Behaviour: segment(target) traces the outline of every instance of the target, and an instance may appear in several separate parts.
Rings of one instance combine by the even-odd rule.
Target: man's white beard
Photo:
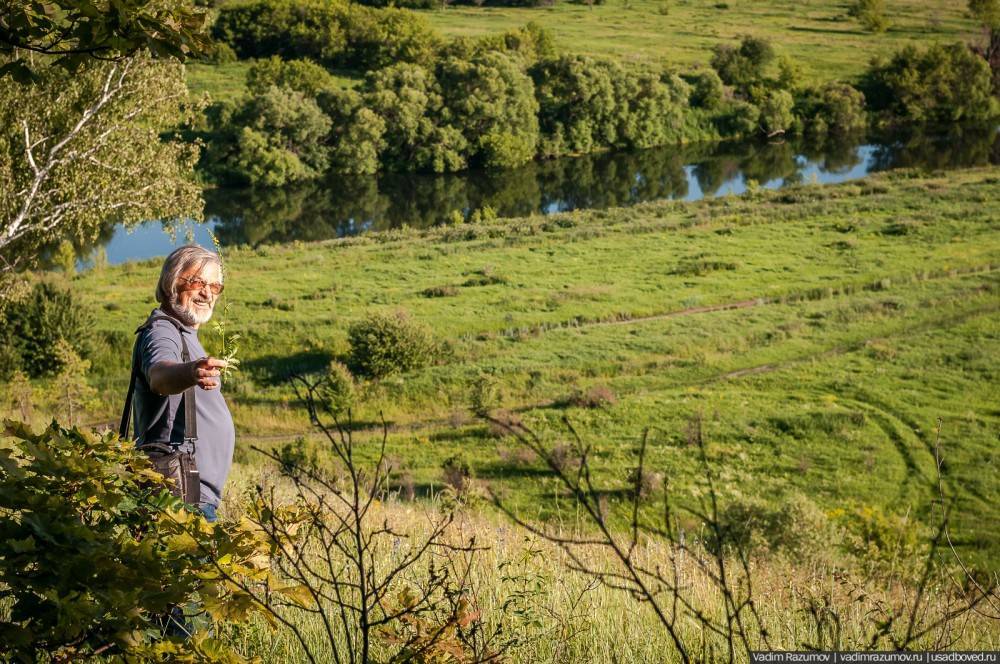
[[[207,322],[211,319],[214,310],[214,306],[203,312],[194,308],[187,308],[180,304],[178,296],[175,294],[171,299],[171,308],[178,319],[187,326],[201,325]]]

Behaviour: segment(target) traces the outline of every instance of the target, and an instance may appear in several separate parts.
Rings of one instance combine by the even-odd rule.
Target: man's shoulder
[[[181,328],[171,319],[158,310],[154,310],[140,328],[140,334],[145,345],[161,340],[170,340],[179,345],[181,341]]]

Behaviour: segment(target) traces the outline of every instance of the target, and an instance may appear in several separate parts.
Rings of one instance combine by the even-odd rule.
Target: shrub
[[[762,550],[777,551],[782,550],[794,554],[821,550],[830,538],[824,536],[830,531],[830,525],[825,515],[807,498],[798,493],[775,500],[766,500],[755,497],[734,500],[720,510],[718,521],[720,531],[719,538],[712,534],[707,538],[706,545],[711,551],[717,551],[721,540],[722,548],[738,547],[748,553]]]
[[[277,88],[272,86],[261,94],[251,98],[237,114],[234,121],[240,128],[236,136],[234,154],[228,159],[232,173],[249,185],[278,186],[319,177],[325,172],[329,164],[329,151],[325,144],[332,122],[320,109],[314,100],[297,91]]]
[[[469,487],[469,483],[472,476],[470,466],[466,460],[457,455],[448,458],[442,464],[442,480],[457,492],[462,493]]]
[[[737,48],[727,44],[720,44],[715,47],[710,63],[724,83],[744,90],[749,86],[764,79],[767,67],[773,62],[776,56],[773,48],[769,41],[765,39],[747,36],[743,38]]]
[[[331,65],[341,59],[348,45],[341,18],[343,6],[340,2],[326,2],[322,0],[259,0],[255,2],[227,6],[221,9],[213,28],[213,36],[218,40],[229,44],[240,58],[257,58],[277,55],[287,58],[311,58]]]
[[[393,314],[376,313],[351,325],[348,331],[348,339],[350,347],[349,364],[354,371],[362,375],[378,378],[423,367],[434,359],[438,349],[426,327],[415,322],[404,311]]]
[[[501,53],[488,53],[469,61],[450,58],[438,66],[438,79],[446,107],[449,111],[456,129],[460,130],[469,146],[470,157],[483,166],[490,168],[513,167],[534,158],[539,135],[538,106],[531,80],[511,58]]]
[[[13,371],[20,368],[33,378],[58,372],[62,365],[59,352],[59,341],[65,342],[71,350],[81,357],[88,357],[91,351],[90,338],[92,317],[69,289],[62,289],[51,283],[40,282],[21,300],[10,303],[5,312],[6,322],[0,334],[0,346],[8,349],[7,353],[17,364],[5,366],[2,370]]]
[[[724,85],[716,70],[707,70],[698,73],[694,78],[690,100],[691,106],[712,110],[716,108],[721,104],[724,94]]]
[[[829,83],[821,88],[806,91],[800,104],[801,108],[800,115],[808,121],[807,127],[811,133],[821,135],[829,133],[844,134],[863,129],[867,126],[867,118],[864,106],[865,99],[863,93],[847,84],[839,83]]]
[[[875,59],[864,77],[863,88],[866,99],[873,110],[895,118],[921,122],[983,121],[995,117],[998,112],[997,102],[992,96],[992,83],[989,65],[963,44],[955,43],[950,45],[934,45],[923,51],[911,45],[895,53],[887,63]]]
[[[471,385],[471,410],[475,414],[483,418],[500,405],[501,399],[502,383],[494,370],[486,370],[478,373]]]
[[[334,91],[337,87],[336,80],[322,67],[309,59],[285,61],[278,56],[271,56],[270,58],[258,60],[250,68],[247,75],[246,91],[255,96],[264,95],[270,87],[286,88],[297,91],[309,97],[315,97],[324,92]]]
[[[431,27],[424,15],[403,9],[392,8],[380,9],[353,5],[341,10],[341,21],[348,44],[339,64],[345,67],[372,70],[398,63],[411,63],[430,66],[442,40]]]
[[[610,406],[615,404],[617,400],[615,395],[609,386],[602,385],[596,385],[583,392],[578,391],[571,397],[570,402],[573,406],[592,409]]]
[[[783,133],[791,127],[795,119],[792,111],[794,104],[794,100],[790,92],[783,90],[771,90],[761,103],[759,120],[762,131],[769,136]]]
[[[87,661],[99,653],[125,661],[163,661],[190,658],[213,662],[233,661],[237,654],[202,632],[186,643],[177,638],[158,638],[160,621],[174,606],[186,604],[197,592],[211,618],[240,621],[257,608],[237,584],[220,578],[220,572],[236,580],[270,577],[267,545],[259,545],[253,533],[236,524],[209,524],[170,494],[162,476],[153,472],[147,459],[130,440],[52,425],[36,436],[23,425],[7,422],[3,434],[11,443],[0,446],[0,540],[5,543],[0,562],[0,587],[4,587],[5,609],[0,625],[5,654],[15,661]]]
[[[885,0],[855,0],[848,11],[849,15],[857,19],[862,26],[870,32],[879,33],[885,32],[889,26],[889,22],[885,15]]]
[[[356,391],[354,377],[345,365],[334,360],[328,367],[319,386],[318,393],[319,403],[333,413],[339,415],[353,408],[356,402]]]

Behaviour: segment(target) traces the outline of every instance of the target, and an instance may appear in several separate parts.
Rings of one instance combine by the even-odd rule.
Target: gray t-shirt
[[[158,320],[140,334],[138,345],[139,368],[134,395],[134,419],[137,445],[149,442],[184,443],[184,411],[181,394],[165,396],[158,395],[149,388],[149,368],[161,361],[182,362],[181,333],[184,335],[191,361],[207,356],[198,339],[197,329],[181,324],[181,332],[170,321]],[[201,502],[217,506],[221,499],[223,487],[231,466],[235,442],[235,430],[231,415],[220,389],[206,390],[196,387],[196,409],[198,437],[195,446],[195,456],[200,476]],[[153,315],[166,315],[162,310],[156,309]]]

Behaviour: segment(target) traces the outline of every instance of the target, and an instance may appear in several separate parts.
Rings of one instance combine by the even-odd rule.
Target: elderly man
[[[199,475],[198,507],[209,521],[216,521],[216,511],[232,461],[235,441],[235,431],[231,415],[220,390],[220,369],[226,366],[224,361],[207,356],[198,338],[198,329],[211,318],[218,297],[223,290],[221,262],[218,255],[197,245],[186,245],[175,250],[165,260],[156,290],[159,306],[140,329],[133,356],[134,416],[137,446],[153,443],[165,444],[182,451],[193,451]]]

